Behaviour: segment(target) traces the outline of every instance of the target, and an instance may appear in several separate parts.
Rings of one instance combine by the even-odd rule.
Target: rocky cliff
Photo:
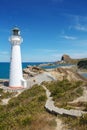
[[[82,61],[87,60],[87,58],[77,59],[73,59],[68,55],[64,54],[61,58],[61,61],[65,62],[63,63],[74,64],[78,64],[79,61]]]

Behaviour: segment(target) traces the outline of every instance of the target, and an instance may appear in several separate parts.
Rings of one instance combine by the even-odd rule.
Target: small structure
[[[9,40],[11,43],[11,52],[10,67],[10,76],[9,83],[9,87],[14,88],[26,88],[26,82],[23,78],[22,69],[21,56],[21,52],[20,45],[23,41],[23,38],[21,37],[19,28],[14,28],[12,31],[12,35],[9,39]]]

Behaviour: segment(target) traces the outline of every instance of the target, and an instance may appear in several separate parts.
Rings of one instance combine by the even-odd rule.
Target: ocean
[[[4,62],[0,62],[0,79],[8,79],[9,77],[10,63]],[[34,63],[28,62],[24,63],[22,63],[22,68],[25,68],[29,65],[33,65],[31,66],[42,64],[42,62],[37,62],[39,63],[33,62]]]
[[[9,77],[10,63],[6,62],[0,62],[0,79],[8,79]],[[28,65],[32,66],[37,65],[48,63],[49,62],[24,62],[23,64],[22,62],[22,67],[23,69],[27,67]],[[67,64],[65,65],[59,65],[49,66],[45,66],[41,68],[47,69],[56,68],[62,66],[67,66]],[[82,76],[87,78],[87,73],[83,73],[81,74]]]

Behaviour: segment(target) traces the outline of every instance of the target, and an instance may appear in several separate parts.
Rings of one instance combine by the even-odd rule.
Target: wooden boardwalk
[[[47,110],[52,113],[56,114],[67,115],[71,116],[78,117],[82,116],[83,114],[87,114],[87,112],[84,111],[71,109],[69,110],[62,108],[55,107],[54,102],[54,101],[52,100],[51,93],[43,84],[43,87],[46,91],[47,100],[45,106],[46,110]]]

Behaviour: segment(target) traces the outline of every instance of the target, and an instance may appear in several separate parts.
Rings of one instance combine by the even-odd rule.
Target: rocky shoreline
[[[39,67],[34,66],[33,68],[33,66],[29,66],[23,70],[23,74],[26,80],[27,79],[31,77],[33,77],[39,74],[41,74],[45,72],[51,75],[58,80],[62,80],[66,78],[67,79],[71,81],[76,80],[85,80],[87,79],[83,77],[79,74],[81,73],[77,73],[79,72],[77,71],[75,66],[73,65],[69,66],[63,66],[58,68],[50,69],[43,69]]]
[[[87,78],[83,77],[82,74],[85,73],[79,70],[78,71],[75,65],[70,65],[72,66],[63,66],[58,68],[48,69],[44,69],[40,67],[36,66],[28,66],[24,69],[23,70],[23,77],[27,80],[28,84],[29,86],[29,84],[33,84],[37,83],[38,84],[38,82],[36,82],[39,80],[40,83],[44,81],[45,81],[49,80],[48,81],[54,78],[56,80],[62,81],[62,80],[66,79],[70,81],[77,81],[79,80],[87,82]],[[9,80],[7,79],[0,79],[0,87],[4,86],[7,87],[9,83]],[[36,80],[37,78],[37,81]]]

